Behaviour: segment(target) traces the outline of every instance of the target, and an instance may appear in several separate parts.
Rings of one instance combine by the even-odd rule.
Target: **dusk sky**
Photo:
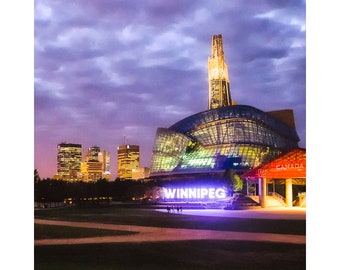
[[[211,35],[222,34],[225,57],[229,72],[231,98],[239,104],[252,106],[264,111],[293,109],[298,134],[300,138],[299,147],[306,148],[306,1],[240,0],[236,1],[216,0],[205,1],[177,0],[167,1],[145,0],[116,1],[110,0],[85,1],[77,0],[70,1],[62,0],[48,1],[35,0],[34,5],[34,165],[42,178],[53,177],[57,171],[57,145],[62,142],[81,143],[84,153],[90,146],[98,146],[103,150],[111,152],[111,181],[117,177],[117,146],[124,144],[138,144],[141,151],[141,167],[149,167],[157,127],[167,127],[188,116],[208,109],[208,58],[211,54]]]

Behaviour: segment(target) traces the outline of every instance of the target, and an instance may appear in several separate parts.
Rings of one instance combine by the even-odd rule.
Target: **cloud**
[[[187,116],[207,109],[208,85],[207,60],[211,53],[211,36],[222,33],[226,60],[229,70],[232,97],[240,104],[246,104],[265,110],[288,108],[294,109],[299,135],[305,145],[305,112],[306,108],[305,79],[306,75],[305,38],[305,1],[183,1],[179,0],[169,1],[113,1],[109,0],[93,1],[46,1],[38,0],[34,2],[35,10],[34,58],[35,146],[35,165],[42,177],[52,177],[57,169],[50,166],[56,158],[56,145],[62,141],[81,143],[85,149],[93,145],[97,145],[112,153],[112,174],[116,175],[116,147],[123,143],[123,136],[141,145],[143,166],[149,166],[155,132],[158,127],[168,127]],[[49,149],[42,158],[42,149]]]

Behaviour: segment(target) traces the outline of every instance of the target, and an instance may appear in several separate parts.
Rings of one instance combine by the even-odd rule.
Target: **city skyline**
[[[306,86],[305,1],[284,3],[237,1],[211,1],[207,2],[195,1],[148,2],[132,1],[128,3],[118,1],[74,2],[57,1],[47,3],[39,0],[34,2],[35,10],[35,48],[34,165],[42,178],[52,177],[56,172],[57,145],[63,141],[82,144],[85,149],[94,145],[111,152],[111,180],[117,178],[117,147],[126,144],[140,145],[140,167],[149,167],[157,127],[167,127],[188,116],[208,109],[208,58],[211,54],[211,36],[221,34],[223,38],[224,53],[228,68],[232,99],[239,104],[250,105],[265,111],[285,109],[293,109],[297,131],[300,138],[299,147],[306,148]]]

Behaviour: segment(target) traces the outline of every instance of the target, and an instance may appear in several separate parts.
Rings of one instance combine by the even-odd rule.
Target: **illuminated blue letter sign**
[[[165,196],[166,199],[222,199],[226,198],[226,193],[224,189],[222,188],[177,188],[173,189],[169,188],[164,188]]]

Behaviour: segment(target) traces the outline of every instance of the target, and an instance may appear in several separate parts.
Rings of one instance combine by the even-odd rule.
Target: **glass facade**
[[[157,172],[170,172],[181,162],[182,158],[186,152],[186,150],[191,141],[186,135],[172,131],[168,129],[162,128],[158,128],[156,134],[155,141],[153,149],[153,158],[151,167],[156,169]]]
[[[98,154],[98,161],[102,162],[104,165],[103,178],[109,180],[110,180],[111,169],[110,168],[111,157],[111,153],[105,150],[101,150]]]
[[[167,129],[163,128],[159,128],[156,134],[153,151],[153,156],[151,162],[151,175],[181,172],[185,173],[190,172],[206,172],[223,171],[228,168],[241,169],[248,169],[259,165],[276,157],[282,153],[297,147],[299,138],[294,127],[289,126],[260,110],[250,106],[244,105],[236,105],[232,106],[222,107],[205,111],[199,113],[188,117],[176,123]]]
[[[100,151],[100,147],[96,146],[93,146],[89,148],[85,156],[85,162],[92,161],[98,161],[98,155]]]
[[[118,147],[117,151],[118,157],[118,178],[131,180],[132,178],[132,170],[138,168],[140,168],[140,152],[139,145],[131,145],[127,144],[129,145],[123,145]]]
[[[57,157],[57,174],[61,179],[78,180],[80,177],[81,166],[82,156],[82,145],[80,144],[66,143],[60,143],[62,144],[58,144],[57,148],[58,152]]]

